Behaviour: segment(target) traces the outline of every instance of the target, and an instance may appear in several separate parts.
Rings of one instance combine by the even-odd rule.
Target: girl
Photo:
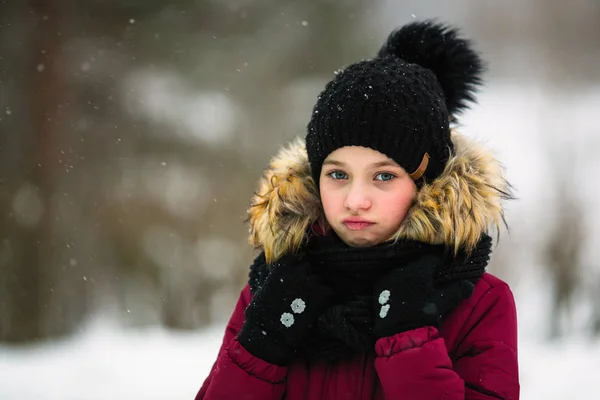
[[[451,120],[467,106],[481,80],[482,62],[467,40],[461,39],[455,29],[430,21],[412,23],[393,32],[375,58],[350,65],[334,77],[319,95],[310,121],[305,142],[297,141],[274,157],[250,209],[251,243],[263,250],[250,268],[249,278],[226,329],[219,355],[195,400],[238,399],[278,400],[283,399],[519,399],[516,314],[513,296],[507,284],[485,271],[491,252],[491,238],[486,233],[503,221],[502,200],[511,197],[499,163],[483,148],[449,128]]]

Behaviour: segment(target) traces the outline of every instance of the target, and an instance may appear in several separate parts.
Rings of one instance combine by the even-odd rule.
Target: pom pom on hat
[[[378,57],[393,56],[430,70],[435,74],[445,95],[447,108],[450,115],[458,114],[468,107],[468,103],[475,101],[474,93],[482,82],[482,75],[485,69],[483,62],[468,40],[459,37],[459,30],[432,20],[427,21],[410,23],[392,32],[378,54]]]

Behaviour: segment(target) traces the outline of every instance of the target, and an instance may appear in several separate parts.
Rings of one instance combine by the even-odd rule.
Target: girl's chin
[[[338,232],[338,235],[342,240],[346,244],[351,247],[361,248],[374,246],[384,241],[382,240],[378,240],[372,237],[362,236],[358,234],[349,234],[351,235],[344,234],[340,235]]]

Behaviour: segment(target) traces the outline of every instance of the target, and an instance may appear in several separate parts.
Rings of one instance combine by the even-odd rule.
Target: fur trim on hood
[[[445,244],[456,252],[461,248],[471,251],[483,234],[494,228],[498,230],[504,220],[502,200],[511,198],[511,188],[504,176],[504,171],[501,165],[488,150],[471,139],[453,130],[452,139],[455,149],[442,174],[434,181],[424,184],[418,192],[417,198],[393,239],[409,239],[435,244]],[[250,225],[250,243],[256,248],[263,250],[268,263],[288,253],[297,251],[314,225],[318,224],[324,227],[325,219],[317,188],[310,172],[310,167],[303,140],[296,139],[273,158],[260,183],[258,192],[253,196],[252,204],[248,211],[248,218]]]

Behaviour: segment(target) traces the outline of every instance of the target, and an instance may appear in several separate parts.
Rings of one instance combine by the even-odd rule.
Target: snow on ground
[[[532,342],[528,340],[521,340],[519,352],[521,389],[521,399],[568,400],[600,399],[600,391],[596,381],[598,368],[600,368],[600,341],[591,342],[584,338],[572,337],[552,345]]]
[[[223,327],[217,327],[193,334],[172,333],[159,328],[144,330],[123,330],[108,322],[97,322],[83,333],[68,340],[23,348],[0,347],[0,400],[152,400],[193,399],[203,380],[212,366],[222,339]]]

